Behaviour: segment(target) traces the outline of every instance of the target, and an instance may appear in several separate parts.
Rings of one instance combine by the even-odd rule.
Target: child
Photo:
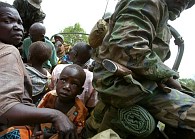
[[[38,41],[42,41],[46,43],[47,45],[51,47],[52,51],[51,57],[45,62],[44,61],[43,67],[46,68],[47,68],[47,70],[51,72],[53,68],[57,65],[58,58],[56,52],[55,47],[51,41],[46,38],[48,37],[45,37],[46,29],[46,28],[43,23],[37,22],[33,24],[32,24],[29,31],[29,37],[25,38],[23,41],[23,45],[22,52],[23,50],[22,57],[23,55],[23,60],[26,64],[26,60],[28,59],[29,55],[29,48],[32,43]]]
[[[85,105],[88,109],[88,111],[92,110],[94,108],[98,101],[98,95],[97,91],[93,88],[92,84],[93,76],[93,72],[90,72],[88,69],[89,66],[91,61],[92,61],[91,56],[91,48],[87,43],[83,42],[78,42],[72,47],[69,53],[70,55],[70,60],[75,64],[77,64],[83,68],[86,74],[86,80],[83,87],[84,87],[84,89],[81,95],[77,96],[80,100],[82,100]],[[52,74],[52,78],[50,86],[50,89],[54,89],[56,82],[61,72],[67,64],[59,64],[53,69]]]
[[[43,97],[46,91],[48,92],[48,83],[50,83],[51,75],[47,70],[43,68],[43,63],[48,60],[51,56],[52,51],[51,47],[50,47],[45,43],[41,41],[37,41],[37,42],[32,43],[29,49],[29,51],[28,64],[26,64],[26,68],[31,79],[33,86],[33,90],[32,94],[33,102],[34,104],[38,104],[39,100]]]
[[[14,45],[18,45],[21,41],[23,36],[23,32],[24,32],[22,24],[22,20],[17,10],[11,5],[7,3],[0,1],[0,62],[0,103],[0,138],[7,138],[11,139],[11,135],[18,138],[25,139],[30,138],[31,131],[27,129],[25,125],[31,125],[43,123],[52,123],[55,127],[60,133],[64,133],[65,137],[69,139],[75,139],[76,136],[75,131],[75,127],[66,115],[59,111],[54,109],[42,108],[36,108],[31,99],[32,91],[31,93],[32,85],[30,79],[26,71],[24,66],[19,52]],[[23,132],[18,128],[14,130],[13,126],[17,126],[15,125],[24,127],[22,131],[26,130],[29,135],[23,138],[21,136]],[[32,137],[37,135],[36,132]]]
[[[40,108],[51,108],[59,110],[68,116],[70,120],[74,123],[77,129],[77,133],[80,134],[82,129],[84,126],[85,122],[88,112],[87,108],[85,106],[82,101],[78,98],[76,96],[82,93],[83,89],[83,87],[86,77],[86,75],[83,69],[79,65],[73,64],[65,67],[62,71],[56,85],[56,90],[51,91],[46,94],[40,102],[38,106]],[[52,126],[47,124],[47,125],[42,125],[42,129],[44,127],[44,131],[48,131],[46,134],[53,132]],[[45,129],[49,129],[50,130],[45,130]]]

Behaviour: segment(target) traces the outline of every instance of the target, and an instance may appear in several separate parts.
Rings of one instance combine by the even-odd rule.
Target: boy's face
[[[19,14],[16,9],[12,8],[5,7],[0,9],[0,41],[4,42],[3,43],[16,45],[20,43],[22,39],[24,30],[23,27],[22,23],[22,19],[21,19]]]
[[[79,63],[77,61],[78,53],[75,47],[73,47],[69,52],[70,61],[76,64]]]
[[[44,30],[40,30],[36,29],[38,30],[30,30],[29,34],[30,32],[30,37],[32,42],[41,41],[45,42],[44,35],[45,37],[45,31]]]
[[[65,101],[70,100],[74,100],[76,96],[80,94],[83,90],[82,86],[83,86],[81,83],[82,80],[79,72],[78,71],[78,70],[71,68],[67,67],[65,71],[64,69],[60,75],[60,77],[57,82],[56,91],[60,100],[64,100]]]

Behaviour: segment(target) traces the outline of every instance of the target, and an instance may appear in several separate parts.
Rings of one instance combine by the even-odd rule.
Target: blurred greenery
[[[84,42],[88,43],[88,34],[86,34],[85,30],[81,27],[79,23],[77,23],[73,26],[69,26],[65,28],[60,32],[64,37],[64,39],[65,43],[66,43],[72,46],[76,44],[78,42]]]
[[[195,80],[186,78],[182,79],[179,79],[179,81],[182,85],[187,87],[193,91],[195,92]]]

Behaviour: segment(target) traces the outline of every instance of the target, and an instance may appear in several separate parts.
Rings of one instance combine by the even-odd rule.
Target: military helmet
[[[113,13],[108,12],[104,14],[102,18],[105,20],[111,19],[110,18],[112,14]]]

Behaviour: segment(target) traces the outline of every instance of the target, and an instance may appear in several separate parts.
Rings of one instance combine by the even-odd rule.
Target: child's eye
[[[77,86],[78,88],[78,84],[74,83],[73,82],[72,87],[76,88]]]
[[[4,20],[5,23],[10,23],[10,20]]]
[[[72,85],[71,83],[71,88],[74,89],[78,89],[79,85],[74,83]]]

